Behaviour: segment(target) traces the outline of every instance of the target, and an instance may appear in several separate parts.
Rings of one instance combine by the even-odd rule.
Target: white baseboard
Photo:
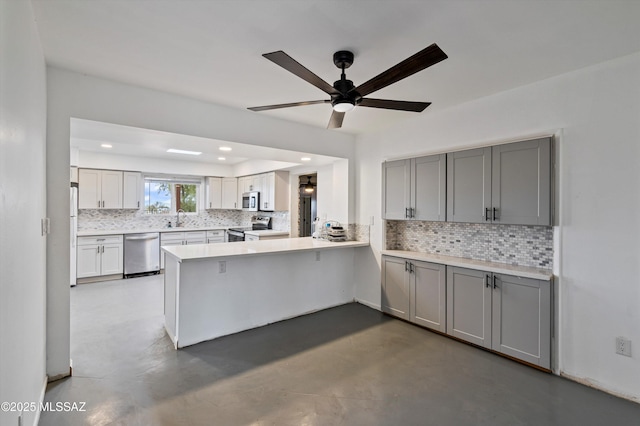
[[[354,301],[358,303],[362,304],[376,310],[381,311],[381,306],[378,304],[373,303],[368,301],[356,298],[354,298]]]
[[[44,400],[46,389],[48,382],[48,377],[45,375],[43,382],[43,384],[39,398],[39,406],[42,407]],[[41,412],[39,409],[35,414],[33,426],[37,426],[39,423],[40,416]]]
[[[616,397],[628,400],[636,403],[640,403],[640,399],[636,396],[618,392],[610,390],[601,386],[600,384],[589,379],[577,377],[567,373],[561,371],[559,375],[567,379],[581,384],[601,391],[607,393]]]

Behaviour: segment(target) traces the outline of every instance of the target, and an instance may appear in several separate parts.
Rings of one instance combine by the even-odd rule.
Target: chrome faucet
[[[180,227],[181,226],[180,217],[180,213],[183,213],[183,221],[184,219],[184,215],[185,213],[183,209],[179,209],[177,210],[176,227]]]

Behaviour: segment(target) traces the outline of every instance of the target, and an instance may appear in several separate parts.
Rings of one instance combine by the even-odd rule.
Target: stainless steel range
[[[228,234],[228,241],[232,242],[245,241],[245,231],[256,230],[263,230],[272,229],[271,217],[267,217],[253,216],[251,219],[251,227],[241,227],[229,228],[227,232]]]

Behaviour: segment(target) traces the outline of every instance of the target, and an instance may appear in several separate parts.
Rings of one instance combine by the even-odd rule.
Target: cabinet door
[[[101,269],[100,263],[101,257],[100,249],[102,245],[94,244],[87,245],[77,245],[77,278],[81,278],[99,276]]]
[[[548,369],[550,368],[551,309],[551,285],[550,281],[545,281],[499,274],[494,274],[493,289],[493,316],[492,349],[505,354]]]
[[[161,246],[171,246],[184,245],[184,241],[181,237],[179,240],[173,239],[166,239],[161,236]],[[165,253],[161,250],[160,260],[161,264],[161,269],[164,269]]]
[[[446,274],[444,265],[418,261],[412,261],[412,271],[413,277],[411,281],[411,309],[410,321],[425,327],[433,329],[442,332],[446,332]]]
[[[490,210],[491,206],[491,148],[487,147],[451,153],[447,154],[447,220],[451,222],[479,223],[491,220]]]
[[[427,221],[444,221],[446,213],[446,154],[415,158],[412,160],[411,177],[411,181],[412,219]]]
[[[137,172],[123,172],[123,209],[138,209],[141,207],[140,200],[141,202],[142,183],[141,185],[142,179],[141,173]]]
[[[265,173],[262,183],[263,185],[260,196],[261,210],[268,211],[273,211],[275,204],[275,172]]]
[[[94,209],[101,208],[101,171],[90,169],[80,169],[78,173],[79,182],[78,185],[78,209]]]
[[[483,347],[491,348],[491,314],[491,289],[487,287],[491,282],[491,275],[481,271],[457,267],[447,267],[447,314],[446,329],[448,334]]]
[[[401,258],[382,256],[382,286],[381,305],[382,311],[406,320],[410,320],[410,276],[407,270],[408,262]]]
[[[389,220],[403,220],[408,218],[408,210],[411,206],[410,191],[411,178],[410,167],[411,162],[410,158],[405,160],[401,160],[386,162],[382,164],[382,218]]]
[[[123,244],[103,244],[101,247],[101,275],[122,274],[123,272]]]
[[[226,209],[235,209],[239,208],[238,203],[238,184],[236,178],[222,178],[222,197],[221,208]]]
[[[494,223],[532,225],[551,225],[551,138],[533,140],[497,146],[492,147],[492,215]]]
[[[123,171],[115,171],[103,170],[101,178],[102,208],[109,209],[121,209],[123,205],[123,197],[122,193],[123,189]]]
[[[206,244],[207,238],[207,232],[205,231],[189,231],[184,233],[184,240],[186,245],[191,244]]]
[[[207,177],[207,194],[205,203],[206,205],[206,209],[218,209],[222,208],[222,178],[212,177]]]

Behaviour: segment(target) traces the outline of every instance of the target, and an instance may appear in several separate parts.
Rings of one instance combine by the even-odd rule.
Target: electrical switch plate
[[[219,261],[219,273],[221,274],[226,273],[226,261]]]
[[[370,221],[369,225],[372,226],[374,225],[374,216],[370,216]]]
[[[630,357],[632,356],[631,351],[631,341],[623,337],[617,337],[616,340],[616,353],[622,355]]]

